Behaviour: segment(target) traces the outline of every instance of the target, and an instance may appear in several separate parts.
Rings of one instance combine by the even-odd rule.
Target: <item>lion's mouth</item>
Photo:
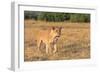
[[[61,36],[59,35],[58,35],[53,38],[59,38]]]

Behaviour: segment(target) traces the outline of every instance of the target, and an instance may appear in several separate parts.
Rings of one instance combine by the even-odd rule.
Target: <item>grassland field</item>
[[[90,23],[79,23],[63,22],[51,22],[41,21],[29,20],[25,20],[24,23],[24,60],[25,62],[28,61],[26,62],[31,61],[38,61],[53,60],[65,60],[80,59],[89,59],[90,57]],[[47,55],[45,52],[45,46],[42,47],[44,48],[39,49],[42,51],[37,51],[37,44],[34,38],[37,33],[37,30],[40,31],[44,29],[47,29],[51,27],[57,27],[55,26],[62,27],[61,36],[58,41],[57,43],[57,47],[58,49],[56,53],[54,54]]]

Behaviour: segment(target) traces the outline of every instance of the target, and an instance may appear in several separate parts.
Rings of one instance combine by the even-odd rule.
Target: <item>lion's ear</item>
[[[53,30],[55,30],[55,27],[52,27]]]

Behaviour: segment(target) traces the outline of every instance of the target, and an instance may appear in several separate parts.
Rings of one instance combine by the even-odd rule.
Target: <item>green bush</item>
[[[90,22],[90,15],[88,14],[80,14],[76,13],[78,14],[70,14],[70,21],[73,22]]]
[[[44,12],[30,11],[25,11],[24,14],[24,19],[29,19],[40,20],[47,21],[60,22],[64,21],[77,22],[90,22],[90,15],[89,14],[85,14],[73,13],[65,13],[51,12]]]

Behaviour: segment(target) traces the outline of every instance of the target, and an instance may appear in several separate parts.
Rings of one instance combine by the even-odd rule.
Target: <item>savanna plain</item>
[[[38,61],[53,60],[66,60],[81,59],[86,59],[90,58],[90,23],[81,23],[83,22],[78,23],[64,22],[51,22],[41,21],[37,21],[30,19],[26,19],[24,22],[24,61]],[[36,40],[35,37],[37,35],[38,31],[45,30],[49,30],[50,27],[57,27],[55,26],[60,27],[62,27],[61,34],[61,35],[57,43],[57,52],[53,54],[46,54],[45,51],[45,46],[44,44],[40,50],[39,52],[37,49],[37,44],[35,40]]]

